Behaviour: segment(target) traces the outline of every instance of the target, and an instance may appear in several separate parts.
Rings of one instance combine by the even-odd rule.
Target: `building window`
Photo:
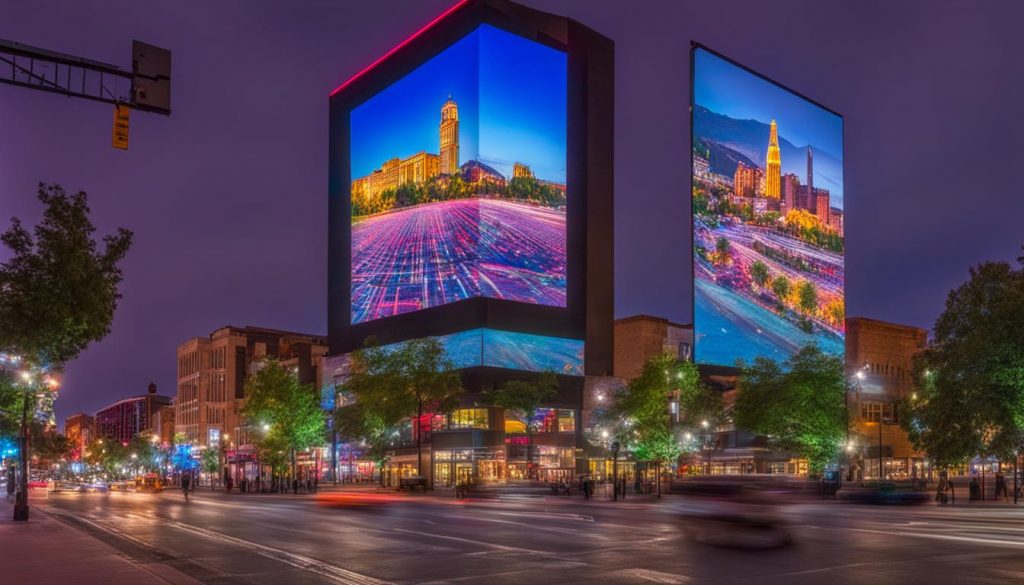
[[[484,408],[474,408],[472,409],[457,409],[452,413],[450,429],[489,429],[489,421],[488,410]]]
[[[881,418],[882,404],[878,402],[871,401],[862,403],[862,420],[869,422],[879,422]]]
[[[543,433],[562,432],[575,432],[575,411],[570,409],[561,409],[543,408],[538,410],[531,424],[535,432]]]

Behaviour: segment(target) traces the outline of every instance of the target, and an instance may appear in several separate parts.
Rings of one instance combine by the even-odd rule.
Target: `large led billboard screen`
[[[763,356],[783,361],[804,344],[814,343],[828,353],[842,355],[844,348],[844,248],[843,121],[842,117],[700,46],[692,52],[692,181],[695,357],[698,363],[729,366]]]
[[[566,225],[567,107],[567,58],[565,52],[488,25],[481,26],[351,110],[349,142],[351,177],[351,324],[356,324],[476,297],[486,297],[554,307],[566,307],[567,257]]]
[[[461,369],[482,366],[534,372],[550,371],[559,374],[577,376],[583,376],[584,342],[580,340],[482,328],[434,337],[444,346],[446,355],[457,369]],[[384,346],[387,347],[400,346],[403,342]]]

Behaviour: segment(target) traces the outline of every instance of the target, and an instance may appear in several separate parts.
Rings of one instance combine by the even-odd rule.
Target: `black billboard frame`
[[[328,335],[331,354],[347,353],[360,348],[370,336],[383,344],[481,327],[584,340],[586,375],[611,375],[613,358],[612,331],[614,314],[613,161],[614,81],[614,42],[571,19],[535,10],[507,0],[464,0],[341,86],[330,95],[328,238]],[[351,239],[349,114],[354,108],[478,28],[483,23],[566,52],[567,56],[567,190],[571,201],[567,208],[567,305],[563,308],[478,297],[358,324],[351,324]]]

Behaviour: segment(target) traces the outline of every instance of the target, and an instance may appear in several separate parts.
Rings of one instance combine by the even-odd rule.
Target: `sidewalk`
[[[103,583],[107,585],[137,585],[143,583],[166,583],[174,585],[201,585],[199,582],[167,565],[155,563],[135,563],[121,555],[117,550],[97,539],[57,520],[45,512],[42,498],[30,497],[30,522],[16,522],[12,521],[13,499],[0,497],[0,563],[4,575],[0,580],[6,583],[23,583],[35,585],[66,585],[70,583]]]

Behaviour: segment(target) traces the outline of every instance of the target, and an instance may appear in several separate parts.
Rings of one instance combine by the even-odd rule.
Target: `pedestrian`
[[[980,499],[980,486],[977,475],[973,475],[971,480],[969,484],[969,501],[972,501]]]
[[[947,490],[949,489],[947,484],[947,480],[945,476],[941,476],[937,488],[936,493],[935,500],[941,504],[947,504]]]
[[[181,485],[184,496],[187,503],[189,500],[189,493],[190,489],[191,479],[190,475],[186,473],[181,476]]]
[[[233,478],[229,475],[226,479],[226,488],[228,493],[230,494],[233,487]]]
[[[313,481],[313,492],[316,493],[318,492],[318,482],[319,484],[318,476],[314,476]]]
[[[299,482],[297,478],[293,478],[292,481],[292,486],[293,494],[297,495],[298,494]]]
[[[996,477],[996,489],[995,498],[997,501],[1001,495],[1004,500],[1008,500],[1008,488],[1005,476],[1001,472],[997,472]]]

